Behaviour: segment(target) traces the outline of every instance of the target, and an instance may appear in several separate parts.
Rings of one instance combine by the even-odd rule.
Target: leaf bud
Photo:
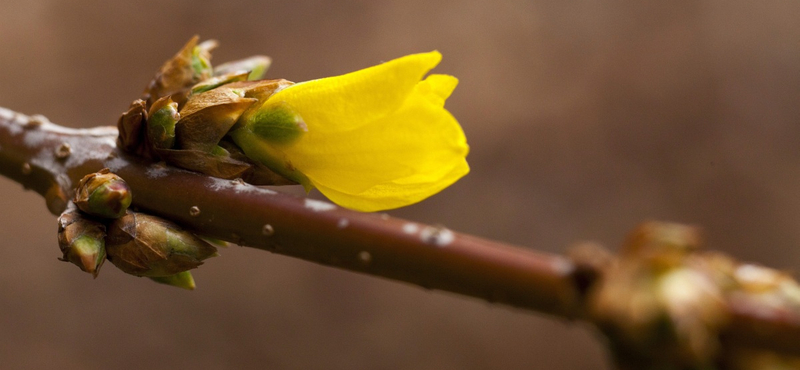
[[[184,101],[189,88],[193,85],[212,76],[212,68],[210,62],[210,51],[216,46],[216,42],[212,40],[203,42],[198,45],[199,37],[195,35],[180,51],[163,65],[145,89],[142,99],[147,102],[147,106],[151,106],[159,99],[166,96],[170,96],[181,105]]]
[[[227,87],[222,87],[199,94],[192,95],[180,112],[181,117],[176,126],[177,142],[179,149],[211,152],[236,122],[241,114],[257,100],[243,97]]]
[[[105,227],[102,223],[86,218],[72,205],[58,218],[58,236],[59,246],[63,255],[60,260],[70,262],[78,266],[81,270],[90,273],[96,278],[100,269],[106,258],[106,252],[104,244],[105,232]]]
[[[175,142],[175,126],[180,117],[178,110],[178,104],[169,97],[163,97],[155,102],[150,109],[148,116],[147,127],[147,137],[149,141],[155,149],[168,149],[172,148]]]
[[[101,170],[101,171],[87,175],[79,182],[74,199],[74,202],[82,211],[94,216],[109,218],[117,218],[123,216],[130,205],[132,200],[132,194],[126,182],[120,177],[106,169]]]
[[[122,271],[136,276],[157,277],[166,277],[198,267],[206,259],[216,255],[216,248],[189,232],[182,229],[177,225],[161,218],[141,213],[129,211],[126,215],[113,221],[109,226],[106,241],[106,247],[109,260]]]
[[[125,151],[138,154],[137,151],[142,144],[143,140],[143,127],[147,120],[146,102],[140,99],[132,102],[128,110],[122,114],[118,121],[118,146]]]

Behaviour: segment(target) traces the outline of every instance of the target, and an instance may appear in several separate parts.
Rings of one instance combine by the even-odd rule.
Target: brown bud
[[[203,173],[210,176],[227,179],[231,179],[241,177],[254,166],[251,164],[231,158],[230,156],[223,153],[216,154],[195,150],[169,150],[164,149],[156,151],[169,164],[193,171]]]
[[[189,232],[182,230],[178,225],[163,219],[146,214],[129,211],[124,217],[115,220],[109,225],[106,246],[109,260],[117,267],[126,273],[138,276],[157,277],[166,277],[195,268],[202,264],[203,260],[216,255],[216,248]]]
[[[692,252],[698,250],[703,244],[702,232],[696,227],[679,224],[660,222],[647,222],[638,226],[628,237],[626,242],[621,251],[621,257],[626,258],[637,258],[648,261],[654,265],[668,268],[680,264],[683,259]]]
[[[212,69],[210,63],[210,52],[217,44],[213,41],[207,41],[198,45],[199,37],[195,35],[179,52],[164,64],[145,90],[143,98],[149,106],[162,97],[173,96],[173,100],[182,103],[181,95],[185,96],[191,86],[212,76]]]
[[[211,152],[236,122],[241,114],[256,100],[242,97],[227,87],[220,87],[191,97],[180,111],[181,118],[176,125],[176,131],[178,148],[188,150],[197,150],[207,152]]]
[[[143,144],[144,139],[143,130],[147,117],[145,101],[140,99],[133,102],[130,107],[119,119],[117,124],[119,133],[118,140],[118,145],[123,150],[132,153],[136,153],[138,148]]]
[[[74,199],[75,204],[83,211],[91,215],[106,218],[117,218],[124,215],[132,200],[132,195],[130,189],[125,181],[120,177],[112,173],[108,169],[104,169],[96,173],[88,174],[79,182]]]
[[[77,266],[82,270],[91,274],[96,278],[102,265],[106,258],[106,253],[104,245],[105,231],[105,226],[99,222],[97,222],[86,218],[73,206],[59,216],[58,223],[58,236],[59,246],[63,255],[61,260],[71,262]]]

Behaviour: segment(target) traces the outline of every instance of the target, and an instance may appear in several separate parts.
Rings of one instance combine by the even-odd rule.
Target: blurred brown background
[[[650,218],[703,225],[710,245],[742,258],[796,271],[800,261],[800,1],[690,1],[644,2],[636,0],[572,1],[497,0],[443,1],[152,1],[138,2],[29,0],[0,3],[0,105],[29,114],[40,113],[61,124],[76,127],[112,124],[162,63],[194,34],[221,40],[215,63],[265,52],[275,59],[269,75],[298,81],[344,73],[413,52],[440,49],[445,59],[435,71],[459,76],[461,83],[447,106],[460,121],[470,140],[472,173],[450,189],[422,203],[390,214],[559,254],[575,241],[593,239],[615,248],[634,225]],[[0,216],[0,369],[125,369],[207,368],[322,369],[610,369],[601,343],[589,329],[550,318],[329,268],[246,248],[230,248],[195,273],[199,289],[191,293],[126,276],[108,264],[97,281],[58,260],[55,218],[47,213],[42,198],[5,179],[0,179],[3,212]]]

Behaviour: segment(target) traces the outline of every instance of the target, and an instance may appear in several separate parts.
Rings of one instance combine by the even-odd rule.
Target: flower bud
[[[87,175],[79,182],[74,200],[75,204],[83,211],[91,215],[106,218],[117,218],[123,216],[130,205],[132,200],[132,195],[128,186],[124,180],[115,174],[111,173],[107,168],[100,171]]]
[[[178,104],[169,97],[163,97],[154,103],[149,112],[147,123],[147,137],[149,141],[155,149],[168,149],[172,148],[175,142],[175,126],[180,117],[178,110]]]
[[[223,75],[239,71],[245,71],[249,72],[248,80],[253,81],[262,79],[266,73],[267,70],[271,64],[271,58],[264,56],[253,56],[251,57],[222,64],[214,68],[214,74],[217,76]]]
[[[150,279],[158,283],[169,285],[189,290],[194,290],[196,286],[192,275],[189,271],[185,271],[177,274],[163,277],[150,277]]]
[[[77,266],[82,270],[91,274],[96,278],[100,269],[106,258],[106,253],[104,245],[105,230],[105,226],[98,222],[83,217],[79,211],[73,207],[62,213],[58,220],[59,227],[58,232],[58,236],[59,246],[63,255],[61,260],[71,262]]]
[[[205,259],[216,255],[216,248],[189,232],[182,230],[178,225],[163,219],[142,213],[129,212],[124,217],[115,220],[109,225],[106,246],[109,260],[122,271],[136,276],[157,277],[166,277],[195,268],[202,264]]]

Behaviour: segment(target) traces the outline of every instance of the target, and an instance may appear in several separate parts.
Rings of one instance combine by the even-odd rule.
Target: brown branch
[[[69,130],[49,123],[31,127],[29,117],[0,109],[0,172],[47,197],[52,213],[59,214],[66,198],[72,196],[72,187],[86,174],[108,167],[127,181],[134,195],[133,207],[173,221],[201,235],[350,270],[407,282],[427,288],[454,292],[546,313],[570,317],[575,314],[578,292],[571,280],[572,266],[566,257],[535,252],[454,232],[444,228],[410,222],[380,215],[350,211],[325,202],[286,195],[233,180],[224,180],[155,163],[147,163],[119,151],[115,148],[116,129]],[[64,143],[70,144],[73,153],[63,161],[57,158],[56,149]],[[22,170],[26,163],[30,166],[30,174]],[[194,206],[199,212],[190,212]]]
[[[349,270],[419,285],[425,288],[452,292],[561,317],[586,319],[583,306],[586,287],[592,284],[598,273],[577,268],[568,257],[537,252],[451,231],[443,227],[431,226],[375,214],[353,212],[324,202],[296,197],[249,185],[239,181],[223,180],[158,164],[147,163],[118,151],[115,144],[117,130],[112,127],[79,130],[65,128],[0,108],[0,173],[43,195],[51,212],[58,214],[72,195],[74,185],[86,174],[108,167],[128,182],[134,194],[133,207],[176,222],[201,235]],[[731,323],[722,330],[725,344],[753,348],[767,348],[800,355],[800,318],[763,316],[759,311],[735,310]]]

